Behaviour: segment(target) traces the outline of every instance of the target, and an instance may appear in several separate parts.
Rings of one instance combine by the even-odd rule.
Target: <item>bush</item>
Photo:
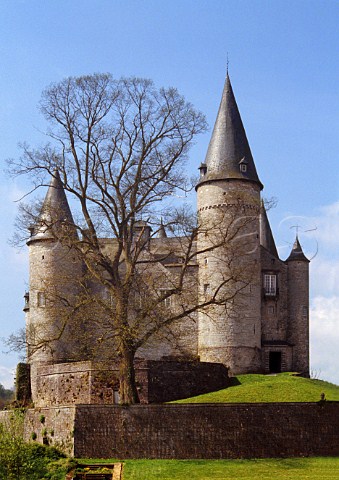
[[[24,426],[24,412],[17,410],[10,413],[8,419],[2,424],[0,424],[0,480],[38,480],[42,479],[58,480],[64,479],[68,470],[71,466],[68,459],[54,447],[49,447],[35,443],[28,443],[23,440]]]

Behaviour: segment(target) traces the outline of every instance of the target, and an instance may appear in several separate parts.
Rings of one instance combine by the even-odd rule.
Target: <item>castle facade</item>
[[[189,263],[186,289],[189,300],[166,298],[162,309],[181,308],[180,301],[204,305],[170,328],[159,332],[138,350],[137,355],[140,361],[198,360],[207,363],[224,365],[232,375],[243,373],[274,373],[286,371],[293,371],[309,376],[309,264],[297,237],[287,260],[280,260],[261,196],[263,186],[259,179],[229,77],[227,76],[217,117],[205,160],[200,166],[200,178],[196,187],[198,220],[201,226],[191,248],[199,253]],[[29,292],[26,296],[25,312],[29,340],[42,335],[50,339],[49,345],[35,350],[28,348],[28,360],[31,370],[32,395],[35,405],[40,406],[74,403],[114,403],[117,398],[117,386],[106,374],[105,387],[99,386],[99,367],[92,363],[88,353],[91,345],[98,343],[104,334],[96,318],[103,315],[101,307],[81,324],[81,332],[74,333],[70,327],[61,328],[60,319],[72,303],[69,297],[78,297],[77,280],[83,275],[84,267],[73,250],[54,238],[53,231],[32,226],[29,242],[30,266]],[[163,224],[153,236],[151,227],[141,220],[135,227],[136,233],[145,243],[144,263],[140,275],[148,289],[151,284],[154,291],[167,291],[180,274],[183,257],[184,237],[170,236]],[[71,224],[72,214],[59,176],[56,171],[47,193],[42,212],[58,209]],[[115,239],[103,238],[100,243],[107,254],[115,248]],[[105,297],[94,280],[87,287]],[[48,298],[52,289],[61,302],[53,302]],[[103,352],[95,361],[100,362],[105,360]],[[110,348],[114,351],[114,339]]]

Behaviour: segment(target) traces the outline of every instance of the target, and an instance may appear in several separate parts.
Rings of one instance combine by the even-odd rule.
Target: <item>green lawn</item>
[[[130,460],[124,461],[123,480],[239,480],[318,480],[339,480],[339,458],[292,458],[290,459],[269,459],[247,460]]]
[[[290,373],[283,373],[276,375],[262,375],[256,374],[244,375],[240,375],[232,379],[233,386],[225,389],[194,397],[188,399],[180,400],[170,403],[213,403],[280,402],[315,402],[319,401],[321,397],[321,393],[325,393],[326,400],[339,401],[339,386],[324,381],[318,380],[308,379],[296,376]]]

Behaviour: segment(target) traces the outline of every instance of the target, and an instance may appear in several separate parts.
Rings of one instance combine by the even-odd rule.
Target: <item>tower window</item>
[[[171,293],[171,295],[163,299],[163,304],[166,308],[170,308],[173,304],[173,296]],[[160,294],[162,295],[165,294],[173,292],[171,291],[173,290],[162,289],[161,290]]]
[[[277,292],[277,276],[274,274],[264,274],[264,289],[265,295],[272,296],[276,296]]]
[[[274,315],[275,313],[275,306],[273,305],[269,305],[267,309],[268,314],[270,315]]]
[[[247,165],[245,164],[240,164],[240,171],[242,172],[246,172],[247,170]]]
[[[38,292],[37,297],[37,301],[38,307],[45,307],[46,305],[46,297],[45,292]]]
[[[308,308],[307,306],[303,306],[302,309],[302,315],[303,317],[307,317],[308,315]]]
[[[204,293],[205,297],[209,297],[211,294],[210,284],[204,284]]]

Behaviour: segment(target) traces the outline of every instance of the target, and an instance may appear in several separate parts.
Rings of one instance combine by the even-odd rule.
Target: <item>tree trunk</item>
[[[120,374],[119,383],[120,381],[120,404],[132,404],[139,403],[139,398],[136,386],[135,376],[134,361],[135,352],[130,349],[126,346],[124,346],[121,351]]]

